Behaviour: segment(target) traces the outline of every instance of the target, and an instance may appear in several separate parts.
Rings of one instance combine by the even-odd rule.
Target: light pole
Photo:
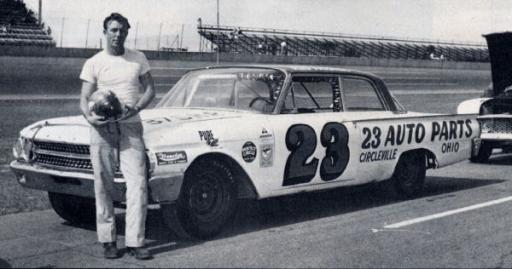
[[[216,60],[216,64],[219,65],[219,60],[220,48],[219,39],[220,29],[220,25],[219,5],[219,0],[216,1],[217,5],[217,45]]]
[[[64,26],[65,17],[62,17],[61,27],[60,40],[60,47],[62,47],[63,43]]]
[[[157,51],[160,51],[160,47],[161,35],[163,23],[162,21],[160,24],[158,37],[157,46]]]
[[[134,45],[134,49],[138,48],[137,47],[137,39],[138,31],[139,23],[137,20],[135,32]]]
[[[85,48],[87,48],[88,42],[89,29],[90,25],[90,20],[89,18],[87,24],[86,37],[85,44]]]

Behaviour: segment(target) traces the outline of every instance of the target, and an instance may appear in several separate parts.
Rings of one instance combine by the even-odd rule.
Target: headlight
[[[492,123],[491,121],[487,120],[483,121],[480,121],[481,134],[482,133],[489,133],[491,129]]]
[[[30,161],[33,157],[33,151],[32,153],[33,144],[31,140],[29,139],[24,138],[20,137],[21,138],[18,138],[13,147],[13,155],[16,160],[21,160]]]
[[[150,176],[153,174],[156,164],[155,154],[150,150],[146,149],[147,159],[147,166],[148,172]]]

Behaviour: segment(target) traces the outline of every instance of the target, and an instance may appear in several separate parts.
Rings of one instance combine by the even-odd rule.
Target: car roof
[[[303,73],[301,72],[310,73],[343,73],[348,74],[361,75],[373,77],[378,77],[372,73],[349,69],[329,66],[313,65],[293,65],[271,64],[249,64],[251,65],[243,64],[238,65],[229,65],[209,66],[204,69],[238,68],[265,68],[276,69],[288,73]]]

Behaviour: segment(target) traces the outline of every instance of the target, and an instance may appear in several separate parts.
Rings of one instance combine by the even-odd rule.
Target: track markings
[[[427,231],[418,231],[414,230],[396,229],[379,229],[371,228],[372,233],[385,232],[404,232],[420,234],[430,235],[431,233]]]
[[[512,196],[508,196],[500,199],[494,200],[457,209],[447,211],[443,212],[422,217],[411,219],[404,221],[384,226],[385,229],[394,229],[403,227],[407,226],[440,218],[461,213],[482,208],[510,201],[512,201]]]

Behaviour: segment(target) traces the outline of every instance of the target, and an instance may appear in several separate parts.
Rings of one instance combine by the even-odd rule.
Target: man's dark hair
[[[125,29],[130,29],[131,26],[130,25],[127,18],[122,15],[118,13],[111,13],[110,16],[106,17],[104,20],[103,24],[104,30],[106,30],[109,22],[112,21],[117,21],[122,24],[127,28]]]

